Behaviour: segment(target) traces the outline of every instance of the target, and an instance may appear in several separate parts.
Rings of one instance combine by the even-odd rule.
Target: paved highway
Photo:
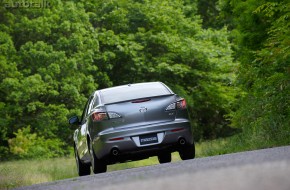
[[[18,188],[20,190],[53,190],[57,189],[70,190],[120,190],[124,189],[129,190],[152,190],[156,189],[165,190],[179,190],[183,189],[194,190],[259,190],[290,190],[290,146],[282,147],[230,154],[184,161],[180,161],[172,163],[135,168],[76,178],[24,187]]]

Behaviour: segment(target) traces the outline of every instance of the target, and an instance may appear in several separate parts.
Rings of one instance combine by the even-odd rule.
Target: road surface
[[[184,161],[180,161],[172,163],[135,168],[76,178],[24,187],[17,188],[20,190],[53,190],[57,189],[62,190],[120,190],[124,189],[129,190],[179,190],[183,189],[192,190],[257,190],[290,190],[290,146],[282,147],[230,154]]]

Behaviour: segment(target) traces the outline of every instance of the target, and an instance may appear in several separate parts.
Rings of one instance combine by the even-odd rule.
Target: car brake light
[[[186,103],[185,99],[182,99],[182,100],[175,102],[169,105],[166,109],[166,111],[175,110],[181,109],[185,109],[186,107]]]
[[[176,102],[176,108],[179,109],[185,109],[186,107],[186,103],[185,99],[181,99],[183,100]]]
[[[107,113],[105,112],[96,112],[92,114],[92,117],[93,121],[98,121],[107,120],[108,118]]]
[[[140,100],[135,100],[131,102],[133,103],[140,103],[150,101],[152,99],[138,99]]]

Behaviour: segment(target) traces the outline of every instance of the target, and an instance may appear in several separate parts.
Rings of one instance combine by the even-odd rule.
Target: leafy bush
[[[44,139],[44,137],[40,137],[35,133],[31,133],[31,131],[30,126],[26,127],[18,130],[15,134],[15,138],[10,139],[8,140],[9,144],[9,148],[12,155],[16,158],[50,158],[60,156],[64,156],[65,152],[63,148],[64,144],[61,140],[57,139]]]
[[[5,146],[0,146],[0,161],[2,161],[10,159],[11,157],[9,150],[9,148]]]

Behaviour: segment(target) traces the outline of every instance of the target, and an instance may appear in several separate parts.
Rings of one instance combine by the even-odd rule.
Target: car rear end
[[[106,89],[98,91],[100,99],[100,103],[94,110],[92,116],[92,121],[90,125],[90,132],[93,148],[96,155],[99,159],[105,158],[109,162],[115,163],[130,160],[136,160],[158,155],[162,151],[172,152],[177,151],[180,146],[193,144],[192,129],[188,117],[185,100],[172,92],[167,86],[159,82],[154,82],[150,83],[143,83],[128,85]]]

